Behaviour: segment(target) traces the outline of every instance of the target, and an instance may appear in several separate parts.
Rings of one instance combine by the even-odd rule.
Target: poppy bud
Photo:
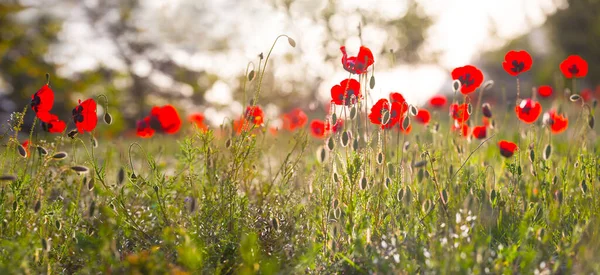
[[[484,103],[482,106],[482,110],[484,117],[491,118],[492,116],[491,108],[489,103]]]
[[[589,116],[588,114],[588,124],[591,129],[594,129],[595,120],[593,115],[592,117],[591,113]]]
[[[92,217],[94,216],[95,210],[95,205],[96,207],[95,201],[92,201],[90,205],[89,212],[89,216]]]
[[[87,167],[83,166],[75,165],[77,166],[72,166],[71,169],[76,172],[81,174],[84,173],[86,173],[90,170]]]
[[[418,168],[424,167],[427,163],[427,160],[423,160],[419,161],[413,164],[413,167]]]
[[[123,183],[125,176],[125,172],[123,168],[121,167],[119,170],[117,180],[118,185],[121,185]]]
[[[107,111],[107,114],[106,112],[104,116],[103,119],[104,117],[104,121],[107,125],[111,125],[112,123],[112,117]]]
[[[47,148],[46,150],[45,148],[41,146],[37,146],[38,152],[40,156],[44,156],[48,154]]]
[[[28,157],[27,156],[27,151],[24,146],[23,147],[20,143],[17,148],[18,150],[19,155],[24,158]]]
[[[482,91],[484,91],[488,90],[492,88],[494,84],[494,81],[493,80],[489,80],[485,82],[483,86]]]
[[[353,141],[352,148],[355,152],[356,151],[359,149],[359,144],[358,139],[354,139]]]
[[[342,147],[346,147],[348,145],[351,138],[351,133],[348,131],[344,131],[341,136],[341,139],[340,137]]]
[[[35,203],[34,208],[34,212],[36,213],[40,210],[41,206],[41,200],[39,200]]]
[[[403,199],[405,194],[405,190],[401,188],[402,189],[399,189],[396,195],[396,198],[398,202],[401,202]]]
[[[392,182],[391,178],[387,177],[386,176],[384,183],[385,188],[388,189],[389,189]]]
[[[383,162],[384,156],[382,152],[379,152],[377,156],[377,162],[378,164],[382,164]]]
[[[574,95],[571,95],[569,99],[571,100],[569,101],[575,102],[581,99],[581,96],[577,94],[572,94]]]
[[[335,148],[335,145],[333,136],[329,138],[327,144],[328,149],[331,151]]]
[[[1,175],[0,177],[0,181],[15,181],[17,179],[16,176],[12,175]]]
[[[360,185],[359,185],[361,190],[365,190],[368,186],[368,182],[366,178],[367,177],[362,177],[360,181]]]
[[[454,92],[458,92],[459,91],[461,87],[461,83],[459,79],[453,81],[452,86]]]
[[[370,83],[370,89],[373,89],[375,85],[375,79],[373,75],[372,75],[370,79],[369,85]]]
[[[251,70],[248,75],[248,81],[252,81],[254,79],[255,75],[255,71],[253,70]]]
[[[290,45],[291,46],[295,48],[296,47],[296,43],[295,40],[288,36],[287,39],[288,37],[288,42]]]
[[[56,160],[60,160],[64,159],[69,155],[65,152],[59,152],[55,154],[51,157]]]
[[[415,106],[411,105],[410,104],[409,111],[411,116],[416,116],[418,114],[418,110]]]
[[[422,205],[422,210],[424,213],[428,213],[430,211],[431,207],[431,203],[429,199],[428,199],[424,201]]]
[[[324,147],[320,147],[317,151],[317,159],[322,163],[324,163],[327,157],[327,153]]]
[[[79,132],[75,129],[71,130],[68,134],[68,138],[69,137],[72,139],[76,138],[75,137],[78,133]]]

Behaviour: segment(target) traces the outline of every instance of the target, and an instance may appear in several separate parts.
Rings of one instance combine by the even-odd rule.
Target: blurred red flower
[[[505,71],[509,74],[513,76],[518,76],[520,73],[528,71],[531,68],[533,61],[530,54],[526,51],[510,51],[505,55],[505,59],[503,63],[503,67]]]
[[[558,134],[564,132],[568,127],[568,119],[562,115],[559,115],[553,110],[550,111],[544,114],[544,120],[543,118],[544,124],[545,124],[549,126],[552,133],[554,134]]]
[[[478,139],[483,139],[487,137],[487,130],[486,126],[475,126],[477,127],[473,127],[472,132],[473,137],[474,137]]]
[[[429,123],[431,116],[429,111],[425,109],[419,109],[419,110],[416,116],[415,117],[417,122],[418,122],[425,125]]]
[[[505,140],[500,140],[502,141],[498,142],[498,146],[500,150],[501,155],[507,158],[511,157],[518,148],[516,144]]]
[[[331,89],[332,102],[337,105],[346,105],[346,106],[354,104],[362,97],[360,90],[360,84],[357,80],[349,78],[341,81],[339,85],[334,85]]]
[[[467,137],[469,136],[469,130],[470,130],[467,124],[467,123],[457,121],[459,120],[454,120],[454,122],[451,129],[453,130],[451,131],[460,131],[461,136],[466,138]]]
[[[151,118],[149,116],[142,119],[143,120],[138,120],[136,124],[137,127],[136,131],[136,135],[143,138],[149,138],[153,136],[155,132],[155,131],[151,126],[151,121],[150,123]]]
[[[582,78],[586,76],[588,72],[588,64],[584,59],[577,55],[571,55],[565,59],[560,65],[560,69],[563,74],[566,78]]]
[[[150,117],[150,121],[151,127],[155,130],[159,130],[165,133],[170,134],[174,134],[178,132],[181,126],[182,121],[176,109],[171,105],[165,105],[161,107],[156,106],[151,109]]]
[[[300,108],[296,108],[291,111],[283,115],[283,128],[289,131],[294,131],[297,129],[304,127],[304,125],[308,122],[308,118],[306,114]]]
[[[451,72],[452,80],[459,80],[461,84],[460,90],[462,94],[468,94],[474,92],[482,83],[484,78],[482,73],[477,67],[470,65],[465,66],[456,68]]]
[[[544,86],[539,86],[537,90],[539,95],[543,97],[548,97],[552,95],[553,94],[553,90],[551,86],[547,85],[542,85]]]
[[[588,102],[592,100],[594,96],[592,90],[588,88],[582,90],[580,94],[580,95],[584,102]]]
[[[442,108],[447,104],[447,100],[446,96],[442,95],[434,95],[429,101],[429,103],[432,107],[437,108]]]
[[[459,105],[455,103],[450,105],[450,114],[457,122],[462,123],[468,120],[470,116],[469,112],[468,111],[468,104],[464,103]]]
[[[208,128],[204,121],[205,121],[205,117],[203,113],[193,113],[188,116],[188,121],[192,123],[200,130],[204,132],[208,130]]]
[[[536,121],[540,115],[542,111],[542,107],[540,103],[531,99],[523,99],[519,105],[515,107],[515,111],[519,119],[524,122],[530,124]]]
[[[314,119],[310,124],[310,127],[311,133],[314,137],[319,138],[323,138],[327,136],[330,130],[330,125],[324,121],[318,119]]]
[[[342,60],[342,64],[345,70],[351,73],[356,74],[362,74],[367,72],[369,66],[371,66],[374,62],[373,54],[370,49],[364,46],[360,46],[359,52],[357,56],[352,56],[348,57],[345,46],[341,46],[340,49],[343,55]]]
[[[264,113],[260,106],[247,106],[245,114],[245,118],[249,121],[258,126],[262,125],[264,121]]]

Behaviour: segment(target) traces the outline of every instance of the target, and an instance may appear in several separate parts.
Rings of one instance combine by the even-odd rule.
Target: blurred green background
[[[246,65],[250,61],[257,67],[259,53],[268,51],[273,39],[280,33],[288,34],[298,42],[298,47],[291,49],[278,45],[267,71],[260,103],[272,115],[298,107],[318,113],[323,111],[330,84],[341,79],[332,76],[344,74],[339,63],[339,46],[364,44],[372,48],[376,56],[376,75],[399,66],[410,69],[425,64],[434,70],[448,73],[446,78],[427,89],[403,90],[409,100],[417,103],[437,92],[449,93],[449,72],[453,67],[471,63],[480,67],[489,79],[511,88],[514,82],[502,69],[501,63],[506,52],[511,49],[527,49],[534,57],[534,67],[524,78],[525,87],[547,84],[557,84],[558,65],[568,54],[580,54],[591,65],[589,74],[578,87],[596,87],[600,74],[597,65],[600,59],[600,0],[571,0],[502,1],[493,4],[477,3],[486,1],[394,1],[306,1],[288,0],[202,1],[74,0],[0,1],[0,116],[5,122],[12,112],[20,111],[29,103],[31,95],[45,83],[45,73],[52,75],[50,82],[56,96],[55,111],[66,118],[78,100],[101,94],[107,95],[116,125],[107,130],[111,133],[125,133],[153,105],[169,103],[176,105],[183,114],[199,111],[206,112],[209,122],[216,126],[224,117],[240,115],[244,99],[242,90]],[[435,33],[455,31],[459,34],[449,38]],[[33,117],[29,112],[25,130],[32,125]],[[482,30],[475,27],[485,23],[485,33],[474,36]],[[472,45],[474,50],[463,52],[465,45]],[[384,84],[374,89],[389,92]],[[503,27],[517,21],[522,23],[513,24],[510,31]],[[461,10],[462,14],[450,14],[455,10]]]

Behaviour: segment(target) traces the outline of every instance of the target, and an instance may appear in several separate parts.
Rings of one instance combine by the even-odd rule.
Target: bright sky
[[[340,56],[339,45],[325,41],[323,22],[314,22],[310,17],[322,8],[326,1],[316,0],[294,1],[293,21],[281,10],[277,10],[260,0],[231,1],[159,0],[143,0],[144,11],[139,18],[147,29],[142,35],[158,41],[165,41],[162,48],[178,63],[193,69],[206,70],[222,77],[204,97],[209,103],[222,104],[232,100],[230,83],[235,83],[234,78],[245,69],[248,60],[255,60],[258,53],[267,52],[274,38],[281,33],[288,34],[296,40],[298,46],[293,49],[284,41],[275,48],[269,70],[275,70],[280,88],[288,88],[290,79],[301,81],[313,81],[318,77],[325,78],[319,89],[322,101],[328,100],[331,86],[348,76],[340,65],[322,64],[313,60],[322,60],[326,52]],[[555,12],[558,6],[564,6],[564,0],[418,0],[424,7],[426,14],[434,18],[434,25],[427,34],[427,42],[420,55],[426,55],[438,51],[442,53],[440,64],[400,65],[395,68],[377,67],[376,86],[372,94],[383,98],[391,91],[401,91],[410,103],[420,104],[449,85],[449,72],[452,68],[465,65],[477,59],[479,52],[501,46],[505,41],[529,32],[544,22],[547,15]],[[122,68],[123,64],[115,57],[116,50],[112,42],[101,37],[102,30],[93,30],[83,19],[83,10],[74,5],[68,9],[62,6],[56,8],[56,12],[65,16],[67,20],[60,38],[65,42],[63,46],[53,48],[50,57],[66,65],[61,69],[60,74],[68,75],[75,71],[93,69],[100,63],[113,68]],[[372,10],[384,17],[397,17],[406,11],[405,1],[381,0],[345,0],[340,2],[340,13],[332,18],[338,28],[334,31],[342,37],[347,37],[346,44],[351,55],[360,47],[355,27],[359,19],[358,10]],[[388,34],[383,31],[365,26],[363,30],[363,43],[375,52],[387,49],[383,42]],[[147,60],[140,60],[134,63],[134,71],[141,76],[147,76],[159,86],[173,85],[171,79],[152,70]],[[223,117],[241,114],[241,104],[230,104],[224,108],[207,107],[204,111],[211,114],[215,124],[221,123]],[[232,51],[224,54],[209,50],[212,44],[198,36],[208,32],[210,39],[226,39]],[[289,64],[282,61],[282,54],[292,53],[299,57],[295,63]],[[205,16],[197,17],[197,9],[211,11]],[[191,94],[190,87],[180,86],[181,93]],[[495,28],[498,38],[493,38],[489,32]],[[87,4],[93,6],[98,0],[86,0]],[[298,72],[298,66],[311,70]],[[197,30],[189,29],[190,25],[197,26]],[[374,56],[376,61],[384,57]],[[198,107],[186,106],[191,110]]]

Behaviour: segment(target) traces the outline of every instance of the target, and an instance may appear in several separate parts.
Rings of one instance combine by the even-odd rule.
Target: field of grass
[[[515,115],[514,102],[501,102],[492,107],[494,126],[488,126],[485,138],[464,137],[449,127],[453,124],[446,107],[431,112],[431,120],[426,126],[416,123],[413,109],[396,123],[413,127],[408,135],[395,129],[384,130],[368,121],[369,111],[362,100],[335,116],[346,119],[344,128],[320,138],[312,137],[307,126],[293,132],[280,131],[275,135],[269,129],[267,117],[264,126],[252,125],[237,134],[232,123],[204,131],[185,124],[176,136],[157,134],[148,139],[107,138],[101,132],[109,126],[100,122],[95,130],[69,137],[66,132],[56,135],[45,134],[37,124],[27,137],[19,136],[25,112],[16,114],[2,127],[0,162],[0,273],[128,273],[285,274],[440,273],[507,274],[596,273],[600,271],[600,201],[597,197],[600,186],[600,143],[591,121],[596,104],[560,94],[540,101],[545,112],[552,107],[567,113],[570,121],[567,131],[554,135],[540,118],[533,124],[522,123]],[[504,157],[497,144],[501,140],[513,141],[520,148],[510,157]],[[472,127],[482,120],[481,103],[467,105]],[[368,76],[360,74],[363,94],[368,96]],[[461,94],[456,92],[449,101],[464,102]],[[24,139],[30,140],[27,149],[21,145]]]

